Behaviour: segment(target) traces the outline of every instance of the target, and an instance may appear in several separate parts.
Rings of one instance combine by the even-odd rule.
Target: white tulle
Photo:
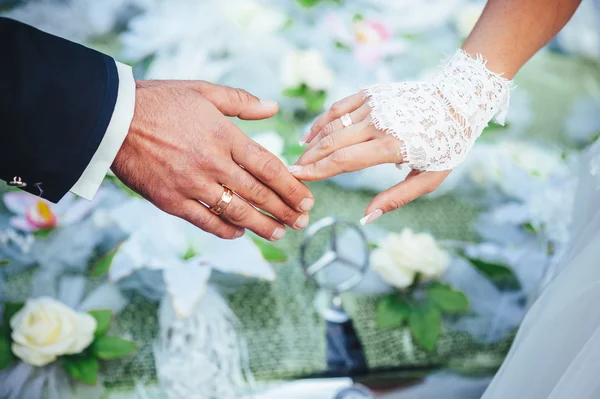
[[[525,318],[509,354],[505,362],[484,395],[484,399],[516,398],[541,399],[560,399],[564,398],[593,399],[600,397],[600,380],[597,375],[597,368],[600,357],[600,271],[598,265],[600,254],[600,184],[597,165],[600,161],[600,143],[596,143],[585,156],[577,177],[578,182],[574,199],[569,244],[558,262],[555,276],[534,304]]]
[[[372,121],[377,128],[395,136],[402,143],[399,152],[404,163],[415,170],[437,171],[453,169],[464,160],[475,141],[493,117],[498,123],[503,124],[508,110],[511,85],[511,81],[487,69],[485,60],[480,56],[473,58],[460,49],[430,81],[406,82],[365,87],[364,92],[369,99]]]
[[[186,318],[178,318],[170,300],[163,300],[159,312],[160,328],[160,335],[154,349],[158,378],[165,397],[171,399],[215,399],[237,399],[253,385],[254,381],[249,369],[245,341],[237,334],[237,320],[223,297],[214,287],[208,286],[207,292],[193,314]]]

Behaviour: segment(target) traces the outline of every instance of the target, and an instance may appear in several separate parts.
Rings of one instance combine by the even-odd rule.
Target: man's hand
[[[112,166],[113,172],[127,185],[164,211],[188,221],[201,229],[227,239],[237,238],[243,235],[246,228],[269,240],[278,240],[285,235],[285,224],[297,229],[306,227],[309,219],[307,213],[314,204],[314,198],[308,188],[292,176],[278,158],[246,136],[227,116],[253,120],[271,117],[278,111],[277,104],[270,101],[264,102],[244,91],[200,81],[137,81],[135,113],[129,133]],[[207,209],[219,202],[224,190],[224,184],[238,194],[219,217]],[[272,215],[265,215],[259,209]]]

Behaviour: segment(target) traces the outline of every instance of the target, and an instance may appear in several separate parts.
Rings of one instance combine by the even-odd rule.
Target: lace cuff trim
[[[509,105],[511,81],[487,69],[486,62],[480,54],[474,59],[461,49],[447,61],[439,72],[428,82],[408,82],[371,86],[363,89],[372,109],[371,115],[374,126],[378,129],[393,135],[401,141],[401,148],[399,153],[412,169],[428,171],[438,171],[452,169],[463,161],[474,143],[491,119],[495,119],[497,123],[504,124]]]

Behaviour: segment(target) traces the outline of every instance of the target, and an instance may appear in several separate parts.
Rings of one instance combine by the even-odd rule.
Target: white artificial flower
[[[512,141],[504,141],[499,145],[500,153],[508,158],[527,172],[532,176],[542,180],[546,180],[553,175],[564,171],[564,162],[562,159],[562,154],[558,151],[553,150],[537,145],[529,143]]]
[[[587,0],[582,2],[573,16],[557,36],[556,40],[559,46],[569,54],[580,55],[589,59],[600,60],[600,31],[598,27],[600,23],[600,12],[596,9],[596,5],[591,1]]]
[[[564,176],[568,171],[561,152],[555,149],[525,141],[505,140],[496,144],[480,143],[474,147],[468,166],[468,175],[473,182],[481,186],[496,186],[507,195],[519,198],[528,196],[528,192],[536,188],[540,184],[552,178]]]
[[[446,270],[450,263],[450,258],[447,252],[440,248],[431,234],[423,233],[415,234],[410,228],[406,228],[400,233],[391,233],[378,243],[378,248],[371,253],[371,267],[388,283],[399,288],[406,288],[412,284],[417,274],[427,279],[433,279],[441,276]]]
[[[50,1],[21,2],[23,4],[7,12],[4,16],[21,21],[49,33],[78,42],[84,41],[90,38],[105,35],[113,30],[124,10],[131,6],[138,6],[139,0],[106,0],[102,1],[88,0],[71,0],[58,2]]]
[[[594,94],[580,98],[574,101],[568,115],[565,120],[565,129],[568,137],[577,144],[583,146],[587,145],[594,141],[600,131],[600,118],[596,117],[600,114],[600,92],[597,87]]]
[[[284,162],[287,166],[287,162],[284,157],[283,154],[285,147],[285,141],[281,135],[274,131],[268,131],[266,132],[260,133],[252,136],[252,139],[272,153]]]
[[[270,32],[272,25],[266,30],[257,26],[274,17],[268,9],[258,13],[249,11],[241,0],[202,1],[190,0],[156,0],[143,11],[129,20],[127,28],[120,36],[122,46],[120,58],[135,62],[142,61],[151,55],[152,59],[144,74],[145,78],[158,79],[200,79],[226,85],[241,86],[253,92],[258,88],[270,88],[278,80],[272,78],[280,71],[281,55],[287,50],[287,44],[281,36]],[[250,19],[250,30],[240,26],[235,9],[242,6],[241,14],[248,13],[254,15]],[[265,91],[260,90],[262,95],[266,95]],[[280,94],[279,86],[276,91]]]
[[[282,79],[284,87],[289,88],[294,88],[304,84],[314,90],[328,90],[334,85],[334,73],[327,65],[320,51],[314,50],[295,50],[287,53],[284,57],[282,68]]]
[[[121,280],[139,270],[148,269],[162,271],[166,291],[178,316],[187,317],[193,313],[205,293],[208,282],[213,270],[228,274],[235,274],[254,277],[270,281],[275,279],[275,273],[270,264],[264,259],[260,250],[247,235],[235,240],[224,240],[203,231],[183,220],[165,213],[146,201],[139,199],[131,199],[109,211],[111,219],[116,222],[121,230],[129,234],[114,256],[109,272],[109,279],[114,282]]]
[[[236,25],[245,30],[255,31],[267,33],[275,33],[279,30],[286,24],[287,20],[286,14],[274,7],[267,7],[254,1],[248,0],[232,1],[225,9],[225,13]]]
[[[378,14],[386,24],[395,31],[416,34],[431,31],[449,22],[457,9],[465,6],[466,0],[441,0],[407,1],[373,0],[366,0],[369,5],[376,9]]]
[[[485,6],[484,2],[480,3],[470,3],[464,6],[459,8],[459,11],[455,17],[455,21],[454,22],[457,30],[461,37],[467,37],[475,26],[481,15]]]
[[[30,299],[26,302],[24,307],[11,318],[10,323],[12,330],[12,352],[26,363],[36,366],[43,366],[52,362],[60,355],[80,353],[92,343],[97,324],[96,320],[86,312],[77,312],[64,304],[51,297],[41,297],[34,299]]]

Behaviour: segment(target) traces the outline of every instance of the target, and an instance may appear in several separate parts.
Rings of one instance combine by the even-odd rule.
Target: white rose
[[[471,32],[475,26],[481,15],[485,6],[485,3],[472,3],[462,8],[460,12],[455,19],[455,24],[457,29],[459,33],[462,37],[467,37]]]
[[[92,343],[97,324],[96,320],[89,314],[75,311],[62,303],[50,297],[42,297],[28,300],[23,308],[11,318],[10,323],[12,330],[12,352],[26,363],[36,366],[43,366],[52,362],[60,355],[80,353]]]
[[[334,82],[334,75],[332,71],[326,64],[321,53],[316,50],[296,50],[288,53],[284,58],[282,65],[282,80],[285,88],[294,88],[299,86],[304,83],[313,90],[327,90],[333,86]]]
[[[416,234],[406,227],[400,234],[391,233],[379,243],[378,248],[373,251],[371,257],[371,267],[388,283],[399,288],[406,288],[412,284],[417,274],[419,274],[426,279],[438,278],[448,268],[450,261],[449,254],[438,246],[433,236],[425,233]]]

